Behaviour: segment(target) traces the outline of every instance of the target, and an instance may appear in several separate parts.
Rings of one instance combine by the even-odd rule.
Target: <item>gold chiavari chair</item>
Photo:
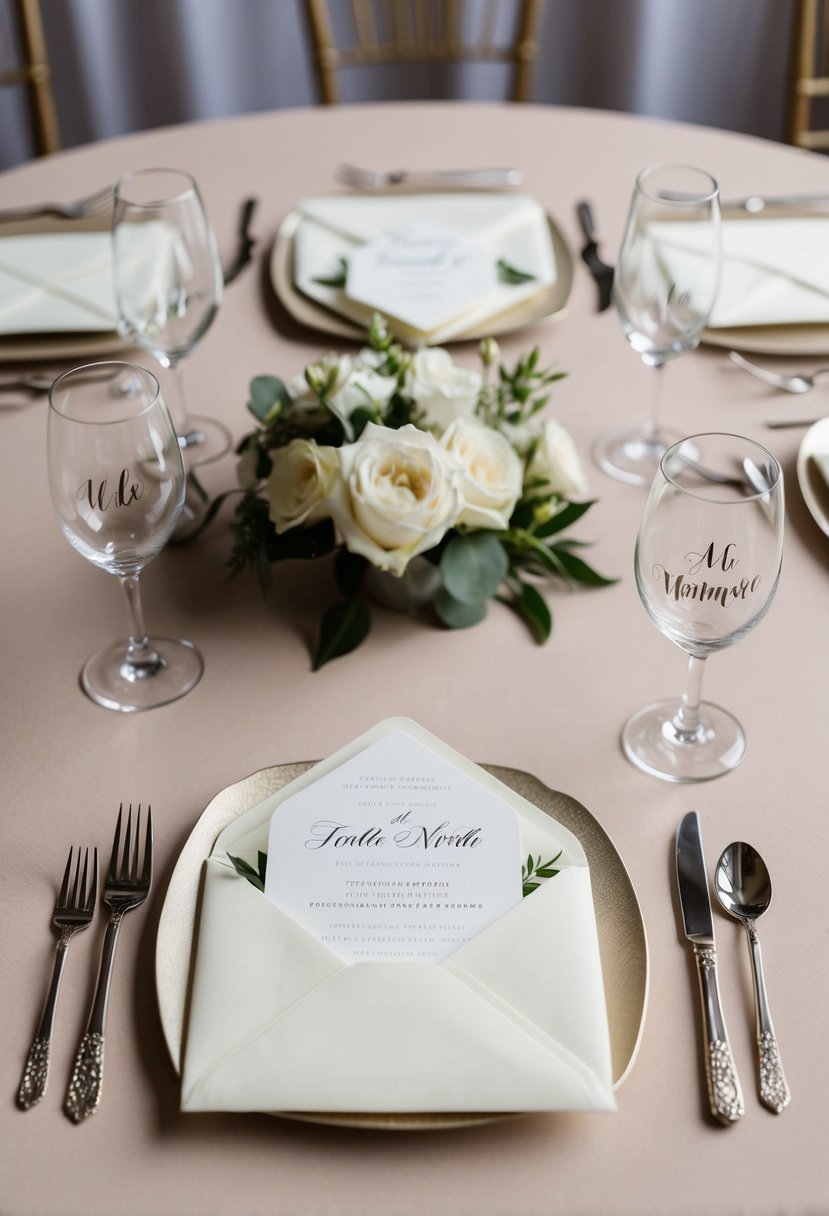
[[[34,142],[37,153],[42,155],[57,151],[60,147],[60,143],[56,111],[52,89],[51,72],[45,40],[39,0],[14,0],[22,55],[13,57],[23,61],[0,70],[0,86],[21,86],[27,89]]]
[[[304,0],[313,44],[315,67],[322,101],[334,105],[340,100],[340,74],[343,69],[395,63],[426,63],[459,61],[505,63],[512,67],[511,99],[515,101],[529,101],[537,49],[536,35],[544,0],[473,0],[472,4],[461,0]],[[509,37],[503,38],[500,28],[505,24],[513,25]]]
[[[829,150],[829,100],[822,103],[820,99],[829,98],[829,3],[825,0],[796,0],[788,138],[790,143],[804,148],[816,150]]]

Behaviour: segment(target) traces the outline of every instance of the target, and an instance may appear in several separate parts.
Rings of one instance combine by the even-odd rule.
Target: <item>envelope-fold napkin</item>
[[[718,296],[709,324],[710,328],[794,324],[823,323],[829,321],[829,218],[817,217],[762,219],[724,219],[722,223],[722,274]],[[659,237],[662,257],[674,279],[692,290],[701,268],[700,250],[703,237],[701,225],[684,222],[654,224]]]
[[[374,309],[349,298],[347,289],[319,281],[333,278],[342,258],[346,261],[355,248],[393,230],[422,223],[437,225],[484,247],[495,265],[500,258],[516,269],[534,276],[531,281],[515,284],[495,282],[491,291],[460,315],[432,329],[416,329],[398,321],[394,328],[400,337],[412,343],[427,342],[433,345],[457,336],[548,291],[556,281],[555,257],[547,218],[540,204],[528,196],[479,192],[396,196],[337,196],[303,199],[296,207],[302,218],[293,237],[293,276],[296,287],[308,297],[367,328]]]
[[[115,331],[118,315],[113,285],[111,239],[109,232],[79,232],[75,233],[47,233],[0,237],[0,333],[13,334],[48,332]]]
[[[581,1110],[614,1108],[608,1028],[589,872],[578,838],[520,796],[411,721],[392,718],[376,726],[237,819],[219,835],[206,862],[182,1072],[183,1110],[379,1112]],[[519,817],[523,851],[553,858],[560,848],[559,873],[440,963],[345,963],[232,869],[226,853],[245,855],[267,847],[270,817],[284,800],[353,757],[391,730],[404,730],[510,805]]]

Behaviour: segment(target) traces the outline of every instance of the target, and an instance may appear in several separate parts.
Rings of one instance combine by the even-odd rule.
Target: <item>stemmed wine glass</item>
[[[83,669],[80,681],[86,693],[101,706],[129,713],[174,701],[192,689],[203,674],[203,657],[190,641],[146,636],[139,590],[139,574],[168,542],[184,506],[185,476],[179,441],[155,377],[143,368],[119,361],[82,366],[59,377],[50,389],[48,423],[48,473],[53,506],[61,530],[73,548],[93,564],[117,576],[124,591],[129,615],[129,639],[112,644],[91,657]]]
[[[665,362],[698,345],[715,303],[720,279],[720,212],[718,183],[706,172],[686,165],[656,165],[641,172],[637,178],[613,283],[613,298],[626,338],[648,366],[655,368],[652,416],[643,426],[613,430],[600,436],[593,448],[594,459],[607,474],[631,484],[650,485],[665,449],[682,436],[664,429],[660,421]]]
[[[214,461],[231,448],[231,433],[215,419],[187,414],[181,361],[195,348],[213,321],[222,298],[223,276],[218,252],[197,185],[190,175],[179,170],[145,169],[124,176],[115,187],[113,221],[113,254],[115,293],[123,327],[167,369],[172,369],[171,384],[177,399],[169,407],[189,467]]]
[[[652,775],[676,782],[706,781],[730,771],[743,759],[746,743],[743,728],[728,711],[699,699],[706,657],[742,639],[763,618],[775,594],[781,566],[784,510],[783,475],[777,462],[766,449],[749,439],[727,434],[699,434],[680,441],[665,452],[652,486],[636,543],[635,566],[637,588],[647,612],[659,629],[688,654],[687,686],[681,698],[660,702],[639,711],[626,723],[622,736],[624,751],[632,762]]]

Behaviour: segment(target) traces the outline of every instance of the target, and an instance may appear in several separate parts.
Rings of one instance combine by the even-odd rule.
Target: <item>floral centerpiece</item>
[[[234,542],[228,565],[235,571],[254,567],[266,591],[274,562],[290,558],[315,559],[333,553],[339,597],[323,614],[314,668],[355,649],[371,628],[370,598],[388,602],[393,592],[412,609],[427,604],[437,621],[452,629],[480,623],[492,598],[515,610],[542,643],[552,631],[552,613],[538,586],[550,579],[596,586],[610,584],[577,554],[583,543],[560,535],[590,509],[584,473],[570,434],[555,420],[539,418],[552,384],[564,374],[539,366],[539,348],[520,358],[512,371],[500,364],[497,344],[490,338],[480,343],[481,372],[461,368],[443,349],[404,350],[377,315],[368,333],[368,345],[355,356],[330,354],[310,365],[288,385],[275,376],[258,376],[251,382],[249,408],[259,424],[238,446],[241,493],[233,524]],[[227,494],[213,501],[204,522],[210,522]]]

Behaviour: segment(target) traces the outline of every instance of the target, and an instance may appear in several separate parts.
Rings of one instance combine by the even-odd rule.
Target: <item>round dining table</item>
[[[555,384],[548,412],[573,434],[596,502],[575,530],[611,587],[552,590],[553,636],[540,647],[513,613],[497,603],[477,627],[454,631],[378,607],[372,632],[361,649],[312,671],[315,623],[335,591],[330,562],[281,564],[265,597],[253,575],[229,576],[231,503],[192,544],[168,546],[142,576],[149,629],[194,640],[205,658],[204,677],[187,697],[146,713],[120,714],[96,706],[79,688],[79,670],[93,650],[126,632],[117,582],[72,552],[52,515],[46,465],[46,399],[0,395],[2,741],[2,1077],[0,1211],[6,1216],[229,1216],[504,1216],[561,1213],[571,1216],[821,1216],[829,1211],[829,1056],[823,1044],[829,1000],[829,939],[821,900],[829,848],[829,542],[806,508],[795,473],[804,428],[769,429],[768,421],[817,419],[827,412],[825,386],[801,398],[774,391],[730,363],[722,346],[705,343],[670,364],[665,382],[664,422],[687,433],[726,430],[760,441],[779,459],[787,488],[783,572],[774,603],[756,630],[707,664],[705,696],[736,714],[749,738],[744,763],[721,779],[697,785],[664,783],[631,766],[620,747],[620,727],[636,708],[682,690],[686,659],[651,623],[637,595],[632,557],[647,492],[604,475],[591,460],[591,445],[603,430],[647,418],[654,374],[627,344],[614,308],[598,311],[596,286],[579,257],[578,201],[593,203],[602,254],[615,261],[636,174],[648,164],[672,160],[702,166],[718,179],[723,197],[829,193],[829,163],[824,157],[737,134],[593,109],[432,102],[281,111],[161,129],[62,152],[0,176],[0,207],[79,197],[142,167],[179,167],[197,178],[224,261],[233,259],[241,203],[256,197],[254,261],[227,288],[216,320],[185,364],[188,408],[223,421],[236,440],[251,429],[247,385],[256,374],[290,378],[323,352],[356,350],[356,343],[303,326],[274,295],[270,254],[280,224],[299,199],[341,192],[339,163],[417,170],[514,165],[573,250],[573,284],[563,312],[498,338],[505,363],[532,347],[567,376]],[[181,1113],[179,1078],[162,1033],[156,986],[156,937],[175,864],[202,813],[219,792],[266,767],[324,758],[374,724],[395,715],[412,719],[473,761],[521,770],[585,806],[615,844],[636,894],[649,946],[647,1006],[635,1055],[610,1113],[523,1114],[473,1126],[409,1130],[330,1126],[266,1114]],[[673,852],[677,825],[693,809],[699,814],[709,872],[729,841],[748,840],[765,858],[774,884],[774,902],[761,927],[768,988],[792,1103],[777,1116],[757,1100],[751,971],[743,930],[714,907],[722,996],[747,1110],[735,1124],[722,1127],[708,1114],[694,964],[681,931]],[[122,925],[108,1012],[104,1090],[98,1111],[78,1127],[62,1113],[65,1088],[96,978],[104,918],[72,943],[58,1006],[48,1091],[36,1107],[20,1111],[14,1098],[45,993],[54,945],[49,920],[68,847],[95,844],[106,861],[119,804],[153,806],[155,874],[149,900]],[[199,471],[211,496],[236,485],[236,458],[231,453]],[[0,370],[60,372],[67,360],[26,358]],[[814,370],[821,352],[808,350],[771,365]],[[477,366],[477,342],[452,346],[457,362]]]

